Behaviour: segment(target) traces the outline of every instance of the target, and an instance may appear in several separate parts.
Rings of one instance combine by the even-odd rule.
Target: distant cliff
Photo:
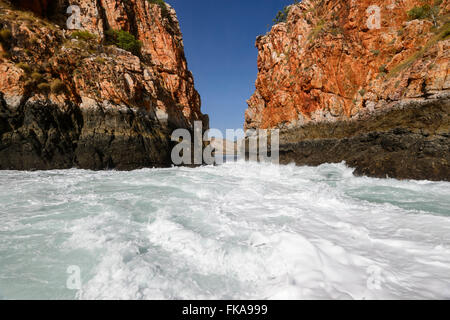
[[[11,2],[0,0],[0,169],[47,169],[76,167],[90,169],[103,169],[107,168],[132,169],[141,167],[170,165],[171,133],[174,128],[184,128],[191,129],[194,121],[200,120],[208,127],[208,118],[202,114],[200,97],[194,87],[193,76],[187,68],[182,37],[175,11],[162,1],[138,0],[128,1],[106,0],[32,0]],[[80,30],[68,30],[66,24],[68,17],[67,8],[73,4],[80,8]],[[77,10],[71,13],[76,18]]]
[[[281,160],[285,163],[293,161],[301,165],[316,165],[327,162],[346,162],[356,169],[356,173],[379,177],[443,180],[450,180],[450,81],[449,72],[450,50],[450,1],[393,0],[305,0],[288,8],[286,21],[275,24],[270,32],[257,38],[256,45],[259,51],[256,91],[249,101],[245,119],[245,128],[281,128]]]

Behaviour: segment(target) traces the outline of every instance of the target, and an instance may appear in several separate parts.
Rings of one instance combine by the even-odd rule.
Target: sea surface
[[[0,299],[336,299],[396,299],[439,298],[450,299],[450,183],[355,177],[345,164],[325,165],[314,167],[277,166],[239,161],[214,167],[154,169],[146,169],[129,172],[72,170],[27,172],[9,171],[0,172]]]

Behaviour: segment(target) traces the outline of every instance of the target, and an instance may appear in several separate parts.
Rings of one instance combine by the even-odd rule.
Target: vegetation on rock
[[[63,82],[59,79],[55,79],[51,82],[50,86],[51,92],[55,94],[63,93],[65,90],[65,86]]]
[[[78,31],[76,31],[71,34],[71,37],[74,39],[89,41],[97,38],[96,35],[93,34],[88,31],[82,30]]]
[[[423,57],[426,52],[439,41],[447,40],[450,36],[450,22],[447,22],[441,27],[437,30],[436,35],[429,40],[425,45],[425,46],[421,48],[401,63],[392,69],[389,74],[390,77],[397,75],[401,71],[411,66],[414,62]]]
[[[166,1],[160,0],[148,0],[150,3],[159,5],[160,9],[161,7],[161,12],[163,17],[167,17],[169,14],[169,10],[168,12],[167,6],[165,2]]]
[[[22,62],[20,62],[16,64],[17,67],[23,70],[26,74],[30,74],[32,72],[32,68],[26,63]]]
[[[42,83],[41,83],[37,85],[37,89],[41,92],[45,94],[48,94],[51,90],[51,88],[49,84],[45,82],[44,82]]]
[[[283,22],[286,22],[289,12],[290,8],[290,6],[287,6],[283,8],[283,10],[278,11],[277,15],[276,16],[274,20],[273,18],[273,23],[276,24]],[[298,4],[300,2],[297,0],[295,0],[294,4]]]
[[[115,30],[111,29],[106,32],[106,40],[108,44],[111,44],[130,52],[139,57],[142,45],[142,42],[136,39],[135,36],[126,31],[122,30]]]
[[[435,0],[432,6],[426,1],[422,1],[424,2],[422,6],[416,6],[407,12],[407,14],[410,20],[423,19],[431,19],[436,26],[437,24],[437,18],[439,14],[440,10],[440,5],[442,4],[442,0]]]
[[[10,47],[12,36],[12,34],[10,30],[8,29],[1,29],[0,32],[0,43],[2,47],[4,50],[8,50]]]

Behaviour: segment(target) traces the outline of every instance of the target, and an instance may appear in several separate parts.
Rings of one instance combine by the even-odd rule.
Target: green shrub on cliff
[[[442,33],[441,38],[441,40],[445,40],[449,39],[450,35],[450,28],[448,28]]]
[[[286,22],[289,11],[289,7],[285,7],[282,11],[278,11],[278,12],[276,16],[274,20],[273,18],[273,23],[276,24],[283,22]]]
[[[36,82],[38,82],[42,81],[43,77],[43,75],[38,72],[33,72],[31,75],[31,79]]]
[[[12,38],[12,34],[10,30],[8,29],[1,29],[0,32],[0,41],[4,42],[7,41],[8,41]]]
[[[427,42],[424,47],[420,48],[420,49],[398,65],[393,68],[389,74],[391,77],[396,75],[401,71],[411,66],[414,62],[423,57],[426,52],[437,43],[440,41],[447,40],[450,36],[450,22],[447,22],[441,27],[436,31],[436,35]]]
[[[111,29],[106,32],[106,39],[108,44],[111,44],[130,52],[137,56],[140,55],[140,51],[142,46],[142,42],[136,39],[135,36],[126,31],[122,30],[115,30]]]
[[[276,16],[274,20],[273,18],[273,23],[276,24],[283,22],[286,22],[290,9],[290,6],[285,6],[282,11],[278,11],[277,15]],[[295,0],[294,3],[295,4],[297,4],[301,1]]]
[[[42,83],[41,83],[37,85],[37,89],[41,92],[45,94],[48,94],[50,92],[51,88],[49,84],[45,82],[44,82]]]
[[[420,6],[421,7],[416,6],[407,12],[407,14],[410,20],[421,19],[425,19],[429,17],[430,7],[427,3],[426,5]]]
[[[52,93],[57,94],[64,92],[66,88],[63,82],[59,79],[55,79],[51,82],[50,87]]]
[[[71,35],[72,38],[80,40],[89,41],[95,39],[96,39],[96,35],[93,34],[88,31],[82,30],[80,31],[74,31]]]
[[[386,73],[389,71],[386,69],[386,65],[384,64],[379,67],[379,72],[382,73]]]
[[[169,14],[169,12],[166,4],[165,1],[161,0],[148,0],[150,3],[159,5],[160,9],[161,7],[161,12],[163,17],[167,17]]]
[[[308,36],[308,39],[311,41],[315,40],[318,36],[324,32],[325,30],[326,21],[323,19],[321,19],[313,29]]]
[[[17,67],[23,70],[26,74],[30,74],[32,72],[32,68],[26,63],[22,62],[20,62],[16,64]]]
[[[407,14],[410,20],[423,19],[431,19],[435,25],[436,26],[437,25],[437,21],[440,10],[440,6],[442,2],[442,0],[435,0],[432,6],[426,1],[425,2],[422,6],[416,6],[407,12]]]
[[[12,34],[10,30],[6,29],[1,29],[0,32],[0,43],[4,50],[8,50],[10,47],[12,38]]]

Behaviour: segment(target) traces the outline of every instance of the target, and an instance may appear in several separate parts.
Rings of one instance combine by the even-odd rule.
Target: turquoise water
[[[352,176],[352,170],[343,164],[312,167],[279,166],[240,162],[215,167],[156,169],[147,169],[129,172],[69,170],[41,172],[23,172],[5,171],[0,173],[0,299],[28,298],[33,299],[255,299],[309,299],[450,298],[450,183],[442,182],[384,180]],[[80,269],[80,286],[74,289],[67,286],[70,275],[67,271],[72,265]]]

